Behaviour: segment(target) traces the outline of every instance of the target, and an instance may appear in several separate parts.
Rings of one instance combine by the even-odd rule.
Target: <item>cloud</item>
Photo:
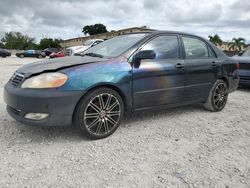
[[[203,0],[172,0],[168,1],[160,0],[138,0],[134,1],[120,0],[63,0],[21,0],[0,0],[0,14],[1,18],[0,27],[0,38],[5,32],[12,31],[19,31],[37,39],[37,41],[44,37],[60,38],[64,39],[82,36],[82,27],[89,24],[102,23],[107,26],[107,30],[116,30],[128,27],[141,26],[146,25],[152,28],[162,30],[175,30],[193,33],[204,37],[218,33],[224,40],[229,40],[236,36],[241,36],[250,40],[250,33],[248,32],[250,28],[250,1],[234,0],[211,0],[207,1]]]

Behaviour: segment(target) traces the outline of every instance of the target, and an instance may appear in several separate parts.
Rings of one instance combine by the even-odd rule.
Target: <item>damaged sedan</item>
[[[229,93],[235,90],[238,86],[239,79],[238,72],[239,67],[235,60],[229,58],[210,42],[200,37],[185,33],[157,31],[155,32],[141,33],[122,35],[103,42],[85,51],[82,55],[42,61],[26,65],[18,69],[13,75],[5,86],[4,93],[4,99],[7,105],[7,111],[16,120],[25,124],[39,126],[66,126],[75,125],[82,134],[92,139],[100,139],[110,135],[117,129],[121,122],[125,112],[132,112],[146,110],[154,110],[196,103],[203,104],[205,108],[211,111],[220,111],[225,107]]]

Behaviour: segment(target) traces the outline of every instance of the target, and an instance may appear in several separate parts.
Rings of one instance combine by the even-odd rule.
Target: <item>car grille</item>
[[[15,72],[11,78],[11,80],[10,80],[12,85],[16,87],[20,85],[24,79],[24,75],[19,73]]]

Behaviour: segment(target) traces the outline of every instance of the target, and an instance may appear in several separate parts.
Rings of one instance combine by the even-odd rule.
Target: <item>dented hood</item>
[[[32,63],[25,65],[18,69],[17,72],[25,75],[25,77],[29,77],[29,76],[47,71],[51,71],[63,68],[79,65],[89,63],[100,62],[108,60],[108,59],[96,57],[84,56],[83,57],[79,56],[72,56],[68,57],[53,59],[48,59]]]

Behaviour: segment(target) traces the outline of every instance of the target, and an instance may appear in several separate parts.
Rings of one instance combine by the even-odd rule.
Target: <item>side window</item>
[[[156,38],[147,43],[141,50],[153,50],[156,54],[156,59],[174,59],[179,58],[179,48],[177,36],[160,36]]]
[[[209,56],[211,58],[216,58],[215,52],[209,47],[208,46]]]
[[[189,59],[209,58],[209,55],[208,48],[207,44],[200,40],[196,38],[188,37],[182,37],[183,42],[185,50],[186,58]]]
[[[33,50],[28,50],[24,53],[27,54],[33,54]]]

